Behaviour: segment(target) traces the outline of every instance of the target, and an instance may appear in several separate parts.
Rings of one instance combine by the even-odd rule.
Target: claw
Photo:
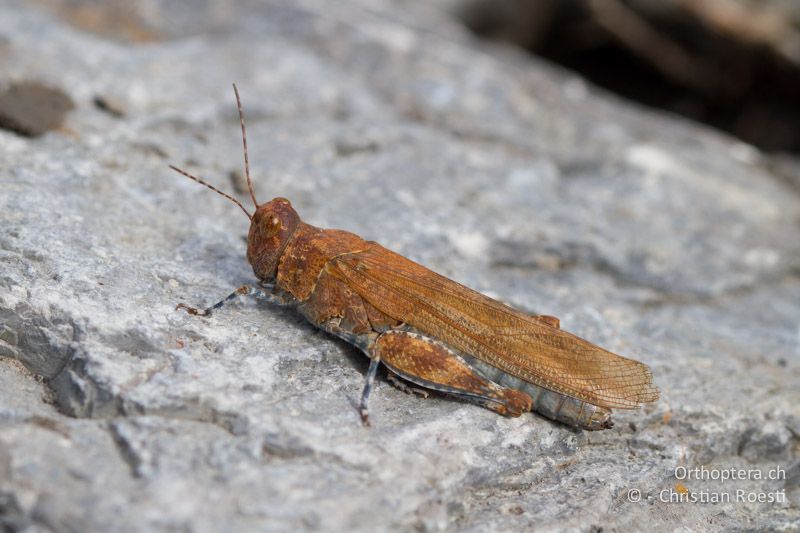
[[[197,308],[191,307],[183,303],[179,303],[176,307],[176,310],[185,309],[189,314],[197,316],[206,316],[210,314],[207,310],[198,310]]]

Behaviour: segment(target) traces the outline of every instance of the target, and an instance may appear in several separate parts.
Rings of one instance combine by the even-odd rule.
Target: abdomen
[[[494,367],[486,362],[468,354],[461,353],[462,357],[482,376],[496,383],[528,394],[533,399],[533,410],[546,417],[568,425],[590,430],[596,430],[607,429],[613,426],[610,409],[597,406],[533,384]]]

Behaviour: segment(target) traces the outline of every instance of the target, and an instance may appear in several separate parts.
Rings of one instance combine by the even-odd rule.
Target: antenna
[[[197,177],[192,175],[187,172],[172,165],[169,165],[169,168],[183,175],[188,178],[197,182],[207,187],[213,191],[223,196],[238,205],[250,220],[252,220],[252,216],[249,213],[244,207],[240,201],[230,195],[225,193]],[[252,194],[252,188],[251,191]]]
[[[244,160],[247,183],[250,195],[256,209],[259,207],[255,196],[249,169],[249,161],[248,152],[245,123],[242,106],[238,90],[236,84],[232,83],[235,94],[239,116],[242,133],[244,156]]]

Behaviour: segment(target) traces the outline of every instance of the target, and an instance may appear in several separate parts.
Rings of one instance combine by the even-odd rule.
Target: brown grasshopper
[[[202,311],[182,304],[177,305],[194,315],[206,316],[235,298],[245,295],[296,308],[311,324],[356,346],[370,358],[359,409],[363,423],[369,425],[367,401],[380,363],[386,366],[391,374],[418,386],[471,400],[508,417],[532,410],[567,425],[590,430],[611,428],[611,408],[633,409],[660,397],[649,368],[643,363],[616,355],[563,330],[557,317],[528,315],[457,283],[379,245],[347,231],[317,228],[302,221],[287,199],[279,197],[261,205],[257,202],[250,177],[245,125],[238,89],[234,86],[243,139],[245,174],[255,212],[251,215],[239,200],[174,166],[170,168],[224,196],[239,206],[251,221],[246,255],[262,288],[243,285],[226,298]]]

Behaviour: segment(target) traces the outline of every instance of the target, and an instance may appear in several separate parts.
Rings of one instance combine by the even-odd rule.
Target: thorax
[[[341,230],[318,228],[301,222],[297,228],[291,241],[286,247],[279,261],[276,279],[276,286],[288,292],[301,302],[307,300],[314,291],[321,273],[330,260],[342,254],[361,251],[369,248],[370,244],[355,234]]]

